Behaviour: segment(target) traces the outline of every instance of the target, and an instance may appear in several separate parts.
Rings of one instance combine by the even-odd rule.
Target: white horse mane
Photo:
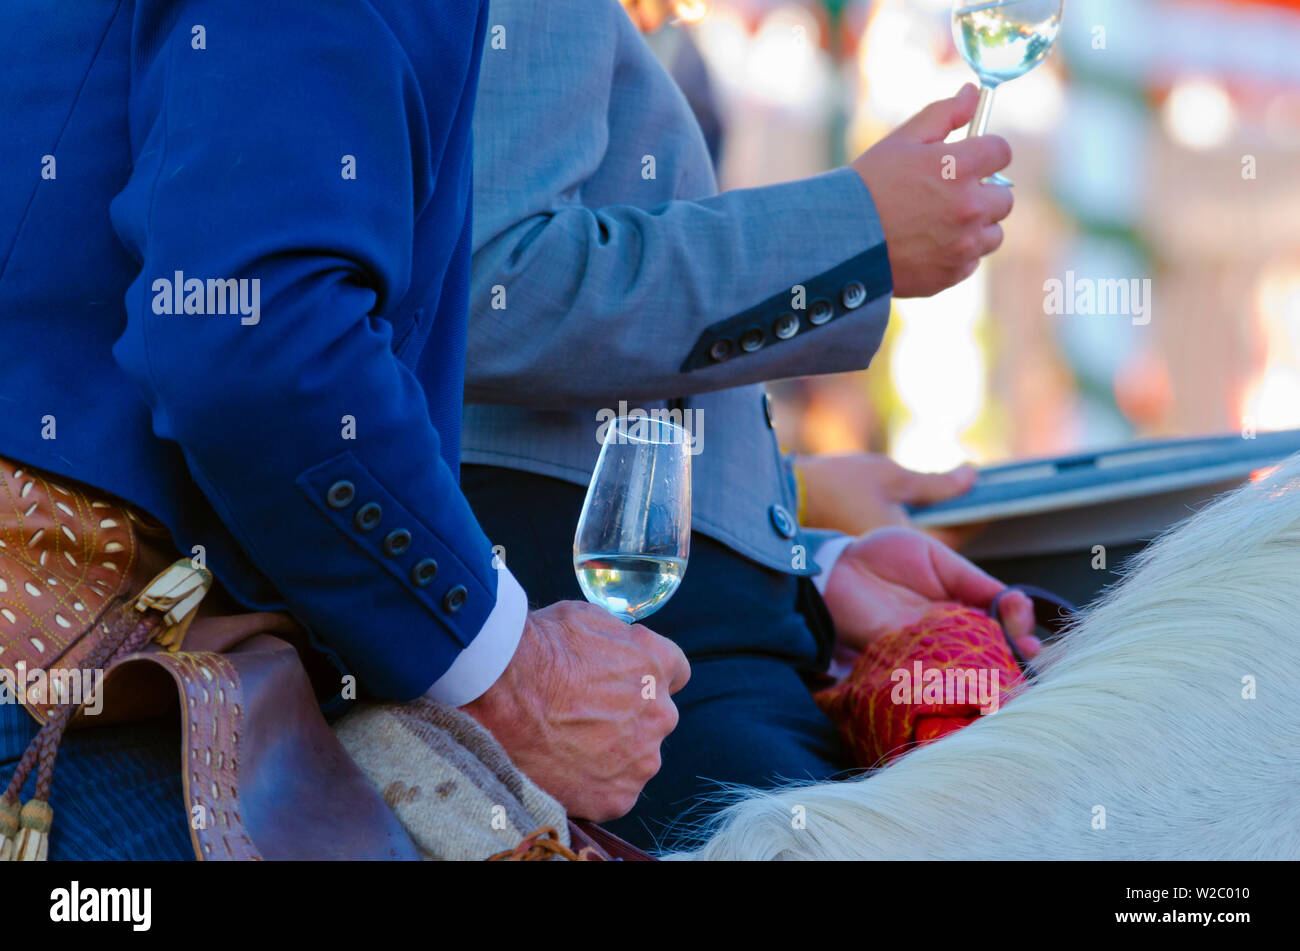
[[[711,837],[692,859],[1300,859],[1300,456],[1295,456],[1268,477],[1225,495],[1146,548],[1127,575],[1039,658],[1040,677],[1000,711],[860,779],[749,792],[710,822]]]

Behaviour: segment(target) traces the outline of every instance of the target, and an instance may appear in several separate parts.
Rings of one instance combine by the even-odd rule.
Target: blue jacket
[[[216,576],[247,606],[289,609],[376,694],[400,700],[418,695],[438,679],[479,632],[498,598],[491,548],[457,486],[470,239],[471,115],[486,21],[485,0],[369,0],[6,0],[0,15],[0,59],[9,65],[0,100],[0,454],[110,490],[161,518],[187,555],[198,545]]]

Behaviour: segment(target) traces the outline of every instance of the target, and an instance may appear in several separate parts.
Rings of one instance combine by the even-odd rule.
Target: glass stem
[[[981,136],[986,133],[990,118],[995,87],[985,85],[981,85],[976,111],[968,129],[968,138]]]

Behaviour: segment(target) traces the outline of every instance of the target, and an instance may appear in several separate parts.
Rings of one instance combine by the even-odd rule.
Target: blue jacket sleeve
[[[368,3],[234,2],[142,3],[137,4],[130,110],[134,171],[112,206],[115,229],[141,268],[127,295],[127,325],[113,352],[148,401],[156,434],[179,443],[196,483],[258,568],[272,581],[294,613],[341,655],[370,690],[398,700],[419,695],[443,674],[482,627],[495,605],[497,581],[489,545],[459,489],[454,457],[446,460],[422,386],[392,352],[391,308],[405,296],[412,275],[413,229],[422,214],[445,214],[454,244],[466,209],[432,199],[439,161],[451,161],[456,143],[447,144],[446,103],[424,103],[444,90],[421,88],[402,45]],[[213,300],[209,282],[245,281],[249,313],[187,313]],[[429,37],[471,4],[428,5]],[[453,105],[470,81],[461,65],[444,79]]]

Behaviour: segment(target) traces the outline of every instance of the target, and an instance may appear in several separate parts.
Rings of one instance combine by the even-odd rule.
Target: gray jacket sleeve
[[[475,244],[466,394],[470,402],[523,404],[542,409],[585,408],[613,398],[644,399],[684,396],[778,378],[862,369],[871,361],[887,322],[892,285],[882,231],[869,191],[856,173],[846,168],[791,183],[716,194],[702,139],[678,91],[629,24],[602,20],[602,14],[627,20],[616,4],[584,4],[585,17],[567,17],[564,0],[530,5],[528,30],[509,50],[485,51],[475,123]],[[681,105],[681,121],[652,124],[634,112],[656,102]],[[654,201],[667,189],[675,195],[695,191],[700,198]],[[643,153],[655,157],[655,180],[645,179]],[[493,11],[517,15],[523,4],[501,3]]]

